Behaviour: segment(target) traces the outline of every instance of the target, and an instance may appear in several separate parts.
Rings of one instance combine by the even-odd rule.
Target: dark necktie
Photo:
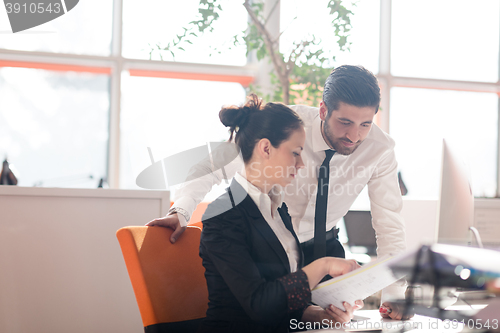
[[[318,182],[315,212],[314,241],[314,259],[322,258],[326,256],[326,225],[327,205],[328,199],[329,179],[330,169],[329,164],[331,159],[335,152],[332,150],[325,150],[326,156],[318,172]]]

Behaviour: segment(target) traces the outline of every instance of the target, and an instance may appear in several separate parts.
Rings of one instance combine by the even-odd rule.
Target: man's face
[[[328,118],[328,113],[326,105],[322,101],[320,104],[320,117],[322,121],[322,133],[325,140],[332,149],[336,150],[338,154],[347,155],[352,154],[367,136],[371,128],[376,111],[375,107],[358,107],[340,102],[337,110],[333,110]]]

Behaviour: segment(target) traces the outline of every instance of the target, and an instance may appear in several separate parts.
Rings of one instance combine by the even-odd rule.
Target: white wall
[[[407,249],[410,250],[414,249],[425,243],[429,244],[436,241],[435,232],[437,217],[437,200],[424,200],[410,199],[403,197],[403,207],[401,214],[405,222],[406,228],[406,235]]]
[[[403,198],[403,208],[401,213],[405,221],[406,227],[407,249],[413,249],[425,243],[432,243],[436,241],[437,204],[438,206],[438,200],[422,200]],[[475,199],[474,216],[474,226],[478,229],[485,246],[500,248],[500,199]]]
[[[474,225],[478,230],[485,247],[492,247],[500,249],[500,199],[475,199],[474,221]]]
[[[143,331],[140,315],[115,233],[119,228],[129,225],[142,225],[152,219],[166,214],[169,206],[169,192],[96,189],[55,189],[0,186],[0,333],[32,332],[43,333],[74,332],[78,333],[103,332],[137,333]]]

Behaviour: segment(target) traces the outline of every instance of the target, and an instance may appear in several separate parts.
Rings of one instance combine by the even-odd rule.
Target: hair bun
[[[234,128],[243,126],[246,123],[250,109],[246,107],[237,108],[231,107],[229,108],[223,108],[219,113],[219,118],[224,126]]]
[[[239,107],[235,106],[227,107],[223,107],[219,113],[219,118],[223,125],[230,128],[230,136],[229,140],[231,141],[235,133],[239,132],[245,125],[250,117],[251,114],[261,109],[262,100],[259,99],[256,94],[252,94],[247,97],[247,101],[244,106]]]
[[[219,119],[225,126],[233,129],[237,127],[241,127],[245,125],[251,112],[258,111],[261,109],[262,99],[261,101],[256,94],[252,94],[247,97],[247,101],[244,106],[238,107],[234,106],[222,108],[219,114]]]

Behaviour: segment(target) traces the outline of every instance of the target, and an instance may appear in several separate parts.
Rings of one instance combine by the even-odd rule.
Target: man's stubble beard
[[[359,146],[363,141],[359,141],[354,147],[350,148],[346,147],[341,143],[342,139],[340,138],[336,140],[331,139],[335,137],[334,136],[330,128],[328,123],[329,117],[327,117],[323,123],[323,129],[324,137],[330,147],[334,147],[333,148],[338,154],[343,155],[347,155],[345,156],[352,154]]]

